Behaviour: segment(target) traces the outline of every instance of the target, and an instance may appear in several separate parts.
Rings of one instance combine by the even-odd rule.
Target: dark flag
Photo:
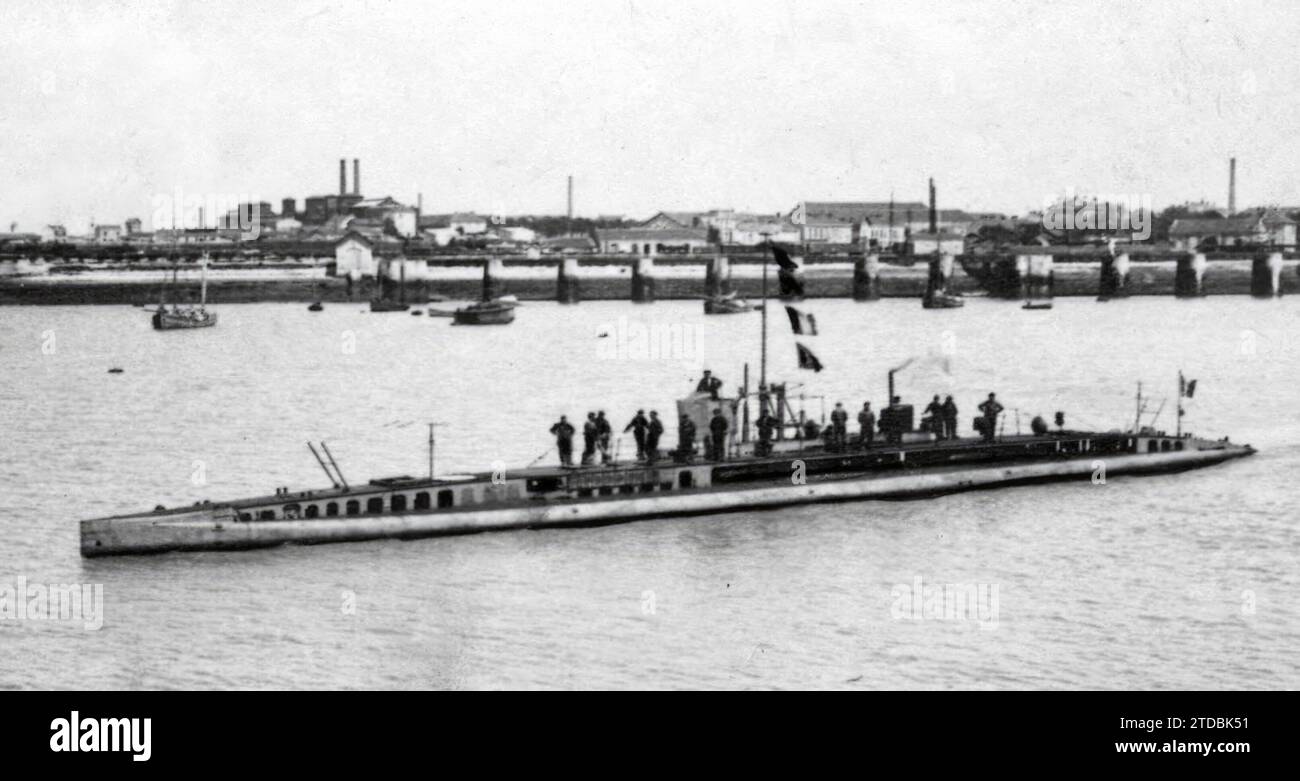
[[[772,251],[774,259],[780,269],[791,272],[797,271],[798,267],[785,250],[776,244],[769,242],[769,245]]]
[[[816,372],[820,372],[823,368],[823,366],[816,356],[806,347],[800,343],[796,343],[798,354],[798,360],[799,368],[804,369],[810,369]]]
[[[1180,371],[1179,377],[1180,393],[1180,397],[1189,398],[1193,398],[1197,382],[1195,379],[1189,381],[1185,380]]]
[[[803,284],[794,273],[783,268],[778,270],[778,278],[780,289],[780,296],[784,298],[802,298],[805,294]]]
[[[1186,388],[1185,396],[1190,399],[1194,396],[1195,388],[1196,390],[1197,380],[1193,379],[1187,383]]]
[[[814,315],[803,313],[791,306],[785,306],[788,315],[793,333],[797,335],[817,335],[818,332]]]

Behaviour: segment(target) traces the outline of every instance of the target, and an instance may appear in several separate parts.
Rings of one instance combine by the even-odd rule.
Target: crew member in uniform
[[[575,433],[574,427],[567,421],[567,417],[562,415],[559,421],[551,427],[550,431],[556,438],[561,466],[572,466],[572,454],[573,444],[572,439]]]
[[[595,450],[599,432],[599,429],[594,412],[588,412],[587,419],[584,424],[583,432],[584,442],[584,450],[582,454],[582,465],[588,465],[592,464],[594,460]]]
[[[937,435],[937,438],[944,439],[943,412],[943,407],[939,395],[935,395],[924,411],[929,420],[929,430]]]
[[[863,446],[868,448],[873,445],[876,420],[875,415],[871,408],[870,402],[865,402],[857,418],[861,428],[860,440]]]
[[[602,463],[607,464],[611,463],[613,458],[610,446],[612,433],[612,427],[605,416],[605,412],[601,409],[596,416],[597,434],[597,445],[601,453]]]
[[[830,416],[833,430],[832,439],[834,447],[843,449],[847,441],[847,429],[848,413],[843,407],[842,402],[837,402]]]
[[[990,392],[988,396],[987,400],[979,405],[982,416],[983,423],[981,432],[985,441],[993,441],[996,433],[996,427],[997,417],[1005,408],[996,400],[995,393]]]
[[[645,455],[648,462],[652,463],[657,459],[658,453],[658,447],[661,435],[664,433],[664,427],[655,410],[651,410],[647,426],[645,437]]]
[[[645,457],[646,447],[646,433],[649,426],[649,422],[644,414],[644,410],[638,410],[635,416],[624,429],[624,433],[631,430],[633,433],[637,449],[637,459],[642,461]]]
[[[779,425],[779,420],[768,412],[760,416],[756,422],[758,434],[758,442],[756,448],[756,454],[761,456],[769,454],[772,449],[772,442],[776,430]]]
[[[959,411],[952,396],[948,394],[942,407],[944,426],[944,439],[957,439],[957,430]]]
[[[721,460],[725,459],[726,435],[729,425],[720,408],[715,408],[709,424],[712,439],[711,456],[714,460]]]
[[[719,379],[712,376],[710,370],[704,370],[703,376],[697,385],[696,392],[706,392],[710,394],[711,398],[715,400],[719,398],[719,392],[723,382]]]

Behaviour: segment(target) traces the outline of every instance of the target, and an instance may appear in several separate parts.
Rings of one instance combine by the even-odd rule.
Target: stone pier
[[[1283,265],[1283,257],[1281,252],[1266,253],[1257,255],[1252,259],[1251,280],[1251,296],[1258,298],[1272,298],[1281,296],[1281,277]]]
[[[493,258],[485,261],[482,286],[483,298],[489,300],[500,297],[503,293],[503,268],[502,261],[498,258]]]
[[[655,290],[654,261],[652,257],[637,258],[633,266],[631,292],[631,298],[634,303],[649,303],[655,301]]]
[[[871,301],[880,299],[879,280],[879,254],[871,253],[855,258],[852,285],[852,296],[854,301]]]
[[[1101,262],[1098,299],[1103,301],[1115,298],[1126,297],[1130,295],[1129,281],[1130,265],[1130,257],[1126,252],[1115,255],[1106,254],[1102,257]]]
[[[716,255],[709,258],[706,270],[705,291],[706,295],[711,297],[725,294],[730,288],[730,272],[729,261],[726,256]]]
[[[1183,298],[1199,297],[1204,295],[1203,283],[1206,261],[1205,255],[1201,253],[1189,253],[1178,258],[1175,275],[1174,286],[1174,293],[1176,297]]]
[[[578,269],[578,260],[574,258],[562,258],[559,262],[557,268],[557,276],[556,299],[559,304],[577,304],[581,299],[580,284],[577,273]]]
[[[1036,254],[1034,255],[1017,255],[1015,260],[1021,298],[1028,299],[1049,299],[1053,297],[1054,259],[1051,254]]]

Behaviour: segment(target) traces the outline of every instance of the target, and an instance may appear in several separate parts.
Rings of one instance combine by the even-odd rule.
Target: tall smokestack
[[[936,193],[934,178],[929,179],[929,231],[933,234],[937,233],[937,224]]]
[[[361,195],[360,182],[360,176],[359,159],[353,159],[353,194],[357,195]]]
[[[573,216],[573,175],[567,176],[567,200],[566,223],[566,235],[569,231]]]
[[[347,194],[346,175],[346,159],[340,159],[339,164],[339,195],[343,195]]]
[[[1234,215],[1236,211],[1236,158],[1230,158],[1229,181],[1228,210],[1230,216]]]

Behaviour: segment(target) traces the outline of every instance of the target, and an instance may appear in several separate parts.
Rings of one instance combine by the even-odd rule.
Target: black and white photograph
[[[1260,692],[1300,687],[1300,555],[1294,483],[1300,464],[1300,260],[1299,18],[1287,2],[930,2],[619,0],[452,2],[6,0],[0,17],[0,603],[0,691],[145,692],[448,690]],[[110,713],[79,711],[49,726],[50,751],[80,751]],[[1246,715],[1153,710],[1105,717],[1134,742],[1177,717]],[[1210,752],[1249,752],[1243,729]]]

